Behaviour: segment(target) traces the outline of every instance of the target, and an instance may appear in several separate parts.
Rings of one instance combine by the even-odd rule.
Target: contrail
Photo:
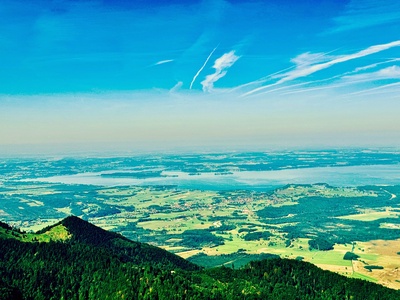
[[[192,89],[192,85],[193,85],[196,79],[201,72],[204,68],[208,62],[212,55],[218,47],[218,46],[214,48],[211,52],[202,66],[198,71],[193,78],[191,83],[190,85],[190,89]]]

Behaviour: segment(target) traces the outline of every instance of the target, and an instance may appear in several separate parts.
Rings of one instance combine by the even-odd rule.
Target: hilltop
[[[66,245],[84,245],[104,251],[110,251],[123,262],[131,262],[137,264],[150,263],[153,265],[161,265],[162,267],[177,268],[185,270],[197,270],[199,267],[180,257],[162,249],[148,244],[132,241],[117,233],[107,231],[75,216],[70,216],[51,226],[45,228],[34,234],[30,234],[22,233],[16,230],[11,230],[11,227],[4,223],[0,226],[4,228],[8,226],[8,235],[4,236],[4,230],[0,231],[0,238],[2,231],[4,237],[28,243],[44,242],[53,244],[57,242],[61,242]]]
[[[16,230],[4,223],[0,223],[0,299],[182,299],[351,299],[400,299],[400,292],[370,282],[347,278],[331,272],[322,270],[315,266],[301,261],[274,258],[251,263],[238,270],[222,267],[210,269],[203,269],[177,256],[159,248],[142,243],[131,241],[116,233],[106,231],[76,217],[69,217],[35,234],[26,234]]]

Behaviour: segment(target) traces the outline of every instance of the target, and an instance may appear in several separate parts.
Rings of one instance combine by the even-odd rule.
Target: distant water
[[[267,171],[251,171],[233,172],[232,174],[222,175],[211,173],[203,173],[196,175],[189,175],[188,173],[177,171],[175,172],[165,171],[160,174],[164,177],[139,178],[134,178],[102,176],[100,175],[111,172],[89,173],[83,173],[72,175],[58,176],[34,179],[36,181],[54,183],[95,185],[102,186],[120,186],[133,185],[137,186],[160,185],[169,185],[184,189],[217,190],[243,189],[258,190],[267,190],[288,184],[301,184],[326,183],[335,186],[391,185],[400,184],[400,164],[394,165],[376,165],[354,166],[329,167],[302,168]]]

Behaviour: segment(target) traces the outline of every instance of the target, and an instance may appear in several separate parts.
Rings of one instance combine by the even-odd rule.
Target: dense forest
[[[106,231],[76,217],[68,217],[59,223],[43,230],[32,237],[3,223],[0,224],[0,299],[386,299],[400,299],[400,292],[370,282],[347,278],[331,272],[322,270],[312,264],[294,260],[280,259],[275,257],[250,263],[239,269],[223,268],[203,269],[164,250],[145,244],[131,241],[118,234]],[[63,226],[69,234],[66,239],[43,242],[40,237],[55,228],[54,226]]]

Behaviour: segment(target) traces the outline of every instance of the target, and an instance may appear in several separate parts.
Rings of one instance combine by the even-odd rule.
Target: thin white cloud
[[[400,67],[395,65],[395,66],[388,67],[374,72],[352,75],[357,72],[375,67],[381,64],[384,64],[395,61],[399,61],[399,59],[392,59],[390,60],[357,68],[352,71],[347,72],[328,78],[317,80],[282,86],[277,88],[269,89],[266,91],[256,94],[257,96],[282,91],[284,91],[278,95],[285,95],[301,93],[312,92],[318,90],[326,90],[339,88],[361,83],[372,81],[388,79],[400,79]],[[322,86],[318,86],[296,89],[292,88],[301,87],[318,84],[323,82],[328,82],[329,84]],[[273,84],[268,86],[269,87],[275,86],[277,84]],[[356,92],[357,93],[361,93],[364,91]]]
[[[176,85],[169,90],[169,93],[174,93],[180,90],[183,85],[183,82],[181,81],[179,81]]]
[[[190,85],[190,89],[192,89],[192,87],[196,79],[204,68],[215,51],[218,47],[218,46],[214,48],[208,56],[204,63],[201,67],[197,72],[193,78]]]
[[[318,90],[332,89],[349,86],[362,83],[381,80],[392,79],[400,79],[400,66],[391,66],[393,67],[388,67],[375,72],[363,73],[365,74],[348,75],[344,76],[340,75],[335,76],[325,80],[310,81],[304,84],[314,84],[322,81],[331,80],[336,78],[340,78],[340,81],[336,81],[335,83],[322,86],[300,89],[290,90],[279,95],[284,95],[301,93],[310,92]],[[289,89],[296,86],[303,85],[301,84],[294,84],[296,85],[284,86],[283,88],[287,88]],[[367,90],[360,91],[348,94],[349,95],[354,95],[363,93]],[[387,85],[383,85],[382,88],[392,86],[392,84]],[[371,90],[381,89],[381,87],[376,87]],[[277,90],[282,89],[282,88],[278,88]],[[352,73],[349,72],[345,74]],[[397,83],[393,85],[398,85]],[[268,92],[264,92],[263,94]]]
[[[386,89],[394,87],[400,86],[400,82],[394,82],[396,83],[392,83],[380,86],[373,88],[368,89],[356,92],[350,94],[348,94],[352,96],[357,95],[371,94],[371,92],[379,90]]]
[[[201,83],[203,87],[203,91],[208,91],[208,92],[212,90],[216,81],[225,76],[227,72],[226,69],[230,68],[240,57],[240,56],[235,55],[235,51],[231,51],[229,52],[224,54],[214,62],[213,68],[216,69],[214,73],[206,76],[206,77]]]
[[[155,63],[154,65],[159,65],[169,63],[175,61],[173,59],[170,59],[166,60],[162,60]]]
[[[355,68],[351,73],[358,73],[358,72],[366,70],[377,67],[378,65],[378,63],[374,63],[376,64],[365,65],[367,66],[359,67]]]
[[[395,47],[400,46],[400,39],[389,43],[371,46],[365,49],[352,54],[331,57],[327,62],[323,54],[318,54],[317,56],[306,53],[301,54],[291,61],[296,63],[295,69],[285,73],[279,75],[280,80],[270,85],[265,86],[254,89],[242,95],[247,96],[276,85],[284,83],[299,78],[305,77],[321,70],[328,68],[334,65],[373,54]],[[325,62],[320,63],[317,61],[325,61]]]
[[[399,78],[400,76],[400,67],[396,65],[390,67],[388,67],[377,72],[376,72],[379,77],[390,78]]]
[[[391,62],[396,62],[400,61],[400,58],[393,58],[391,59],[376,63],[356,68],[352,71],[348,73],[355,73],[369,69],[374,68],[380,65],[384,64],[393,63]]]
[[[367,65],[366,66],[358,67],[351,71],[346,72],[332,77],[327,79],[325,79],[322,81],[327,80],[340,78],[344,78],[347,76],[362,72],[366,70],[372,69],[377,67],[380,65],[388,64],[393,62],[397,62],[400,61],[400,59],[398,58],[394,58],[392,59],[391,59],[376,63]],[[317,82],[319,81],[315,81],[313,82]]]
[[[242,87],[256,83],[261,83],[267,81],[262,79],[266,78],[273,79],[281,78],[285,77],[288,73],[292,72],[300,68],[304,68],[311,65],[328,61],[336,57],[328,55],[330,53],[334,51],[331,51],[327,53],[315,53],[315,54],[308,52],[299,55],[291,60],[295,65],[269,75],[261,79],[241,86]],[[280,84],[281,82],[279,81],[274,83],[256,88],[245,93],[240,97],[245,97],[251,95],[260,91],[262,91]],[[275,89],[269,91],[262,93],[262,94],[277,90]],[[289,70],[292,71],[285,72]]]
[[[286,68],[266,76],[254,81],[241,85],[231,90],[235,90],[242,89],[249,86],[254,85],[259,85],[266,82],[274,79],[281,78],[288,73],[287,71],[295,69],[299,66],[304,66],[327,61],[332,59],[336,56],[327,55],[338,50],[336,49],[326,53],[317,53],[313,54],[309,52],[304,53],[291,60],[295,65]],[[265,89],[276,86],[279,83],[274,83],[264,86],[258,87],[243,94],[239,97],[245,97],[252,94]]]
[[[387,79],[400,79],[400,67],[396,65],[394,65],[377,71],[353,75],[344,76],[342,79],[346,81],[358,81],[362,80],[365,81],[369,81]]]
[[[266,94],[273,93],[278,91],[282,91],[289,90],[289,92],[280,93],[280,95],[283,95],[287,93],[289,94],[297,92],[307,91],[311,88],[305,88],[293,90],[292,89],[296,87],[302,87],[313,84],[317,83],[322,82],[328,81],[334,79],[332,78],[329,78],[320,80],[305,82],[291,85],[287,85],[276,88],[271,89],[258,94],[257,95],[257,96]],[[268,86],[271,87],[272,85]]]
[[[256,93],[260,91],[262,91],[274,86],[278,85],[278,83],[275,83],[271,84],[264,86],[259,87],[249,91],[241,95],[241,97],[246,97]]]
[[[307,52],[299,55],[291,60],[291,62],[295,63],[298,67],[303,67],[315,64],[326,62],[335,57],[333,56],[328,56],[327,54],[323,53],[313,53]]]
[[[286,92],[281,93],[280,95],[287,95],[294,94],[311,92],[319,90],[332,90],[338,88],[344,87],[349,85],[351,83],[339,83],[335,84],[330,84],[325,86],[321,86],[308,88],[291,90]]]
[[[335,19],[336,24],[335,28],[331,29],[328,33],[332,33],[337,32],[357,29],[386,24],[396,21],[400,18],[400,2],[397,0],[351,0],[346,6],[343,14]]]
[[[389,49],[393,47],[400,46],[400,40],[395,41],[386,44],[376,45],[369,47],[365,49],[352,54],[347,55],[339,56],[329,61],[323,63],[307,65],[298,65],[297,68],[292,71],[290,71],[285,74],[283,74],[283,78],[278,81],[278,83],[286,82],[291,80],[310,75],[318,71],[325,69],[334,65],[340,63],[359,58],[380,52]]]
[[[294,68],[294,66],[290,66],[292,67],[289,67],[273,73],[261,78],[254,81],[243,84],[233,88],[230,91],[232,92],[246,88],[253,85],[259,85],[266,82],[271,80],[274,78],[276,78],[276,75],[280,74]],[[244,96],[243,94],[242,96]]]

